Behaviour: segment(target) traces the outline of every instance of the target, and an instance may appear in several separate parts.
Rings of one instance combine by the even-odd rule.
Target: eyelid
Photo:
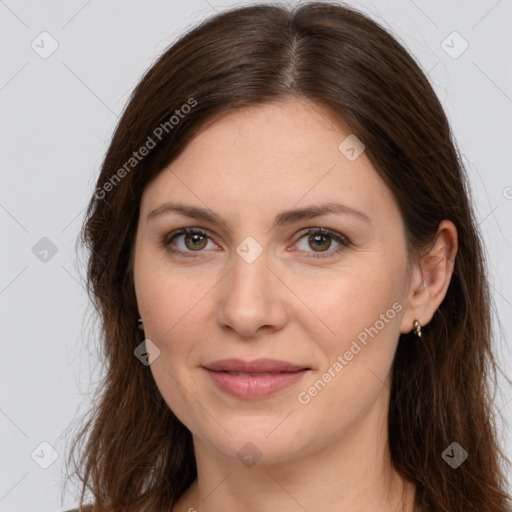
[[[161,247],[170,252],[176,254],[187,256],[194,257],[194,251],[184,251],[177,249],[171,248],[171,241],[176,238],[183,235],[190,234],[199,234],[208,238],[214,243],[218,245],[214,240],[210,231],[206,229],[194,227],[182,227],[166,234],[161,238],[160,243]],[[196,251],[199,252],[205,252],[203,251]]]
[[[312,228],[307,228],[298,233],[297,239],[294,245],[304,237],[310,234],[317,233],[322,235],[326,235],[333,239],[341,246],[333,250],[322,252],[323,251],[317,252],[314,251],[308,252],[306,258],[313,258],[318,259],[335,257],[345,249],[351,245],[351,240],[345,235],[339,232],[329,228],[317,227],[310,227]]]
[[[307,235],[314,233],[328,236],[340,244],[340,247],[330,251],[321,252],[310,251],[312,252],[305,251],[310,255],[304,257],[309,258],[313,257],[317,259],[333,257],[339,253],[344,249],[351,245],[351,240],[345,235],[329,228],[319,227],[310,227],[302,230],[297,233],[294,238],[296,238],[294,245]],[[168,251],[175,254],[187,257],[197,257],[194,252],[200,253],[206,251],[185,251],[171,248],[171,241],[179,236],[189,234],[199,234],[207,238],[217,245],[215,238],[209,230],[197,227],[183,227],[172,231],[163,236],[160,242],[161,246]]]

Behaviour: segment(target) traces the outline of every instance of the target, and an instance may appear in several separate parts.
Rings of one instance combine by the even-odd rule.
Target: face
[[[143,193],[135,245],[134,276],[137,301],[146,336],[161,351],[149,368],[168,406],[197,439],[226,456],[236,458],[240,450],[256,451],[261,463],[285,461],[323,449],[350,437],[373,409],[386,410],[391,367],[399,336],[409,284],[403,221],[394,198],[363,152],[359,156],[351,131],[320,106],[296,99],[284,102],[250,107],[221,117],[197,135],[180,156],[150,182]],[[329,204],[345,207],[314,215],[311,209]],[[168,206],[194,207],[183,213]],[[204,209],[213,216],[197,216]]]

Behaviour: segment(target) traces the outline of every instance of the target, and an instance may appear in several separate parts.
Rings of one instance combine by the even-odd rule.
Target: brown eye
[[[171,253],[181,255],[187,257],[194,257],[195,255],[190,253],[197,253],[202,252],[206,248],[210,238],[208,234],[202,230],[195,228],[181,228],[165,236],[161,242],[162,246]],[[182,245],[180,240],[183,240]]]
[[[350,245],[348,238],[341,234],[326,228],[309,228],[300,239],[307,237],[306,247],[300,249],[307,253],[306,257],[321,258],[327,258],[338,254]],[[339,245],[334,250],[328,251],[332,244],[332,239]]]
[[[336,255],[350,245],[348,238],[341,234],[326,228],[310,228],[300,237],[299,241],[307,237],[306,247],[300,250],[307,253],[305,257],[324,258],[330,257]],[[203,252],[211,238],[208,233],[198,228],[182,228],[172,232],[164,237],[161,242],[162,247],[171,253],[186,257],[195,257],[197,253]],[[332,245],[332,239],[339,245],[333,250],[329,251]],[[180,248],[179,241],[183,236],[183,243]],[[216,245],[212,240],[212,245]]]
[[[193,251],[203,249],[207,244],[207,239],[204,235],[198,234],[185,234],[184,237],[185,246]]]
[[[313,234],[309,236],[308,241],[310,243],[311,247],[313,247],[322,251],[329,249],[331,242],[329,238],[330,237],[323,234]]]

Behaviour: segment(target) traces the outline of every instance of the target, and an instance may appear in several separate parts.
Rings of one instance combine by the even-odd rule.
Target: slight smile
[[[248,400],[264,398],[274,394],[298,382],[312,368],[274,359],[259,359],[251,361],[244,361],[240,359],[223,359],[206,365],[202,367],[220,390],[234,397]]]

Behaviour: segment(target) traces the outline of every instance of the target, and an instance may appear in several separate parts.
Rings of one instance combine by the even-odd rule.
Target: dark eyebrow
[[[371,225],[371,219],[364,213],[348,206],[336,203],[328,203],[323,205],[306,207],[297,209],[291,209],[282,211],[276,216],[273,227],[280,226],[297,222],[303,219],[308,219],[327,214],[341,214],[350,215],[362,220]],[[223,219],[211,210],[187,205],[170,202],[166,202],[150,212],[147,217],[147,221],[157,216],[165,213],[176,212],[188,217],[217,224],[227,225]]]

